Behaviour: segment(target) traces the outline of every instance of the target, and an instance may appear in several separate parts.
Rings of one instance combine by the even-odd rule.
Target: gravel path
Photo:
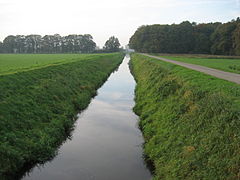
[[[191,64],[180,62],[168,59],[156,56],[148,55],[150,54],[140,53],[143,55],[153,58],[168,62],[178,65],[201,72],[205,73],[206,74],[214,76],[218,78],[233,82],[239,84],[240,84],[240,74],[232,73],[219,70],[211,68],[210,68],[203,66]]]

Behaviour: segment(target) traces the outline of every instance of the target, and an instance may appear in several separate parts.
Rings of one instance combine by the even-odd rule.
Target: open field
[[[53,65],[57,65],[61,64],[68,63],[80,60],[85,60],[90,59],[93,57],[100,57],[108,55],[106,54],[0,54],[0,75],[5,74],[9,74],[39,68],[45,67]]]
[[[229,72],[238,73],[240,74],[240,57],[238,56],[222,56],[204,55],[172,55],[154,54],[161,57],[187,63],[199,65],[217,69]]]
[[[152,161],[155,168],[155,179],[239,179],[239,165],[240,157],[239,153],[240,139],[240,86],[230,82],[212,77],[196,71],[187,69],[176,65],[138,54],[132,54],[131,66],[132,72],[137,82],[136,92],[136,103],[134,110],[140,117],[140,125],[146,142],[144,147],[148,160]]]
[[[44,162],[55,155],[57,147],[67,138],[74,124],[77,112],[86,108],[92,96],[96,95],[96,90],[101,86],[113,70],[116,69],[123,59],[123,55],[118,53],[103,55],[95,55],[83,61],[75,61],[70,63],[60,64],[12,74],[0,76],[0,167],[0,175],[1,179],[17,179],[22,176],[21,171],[27,165]],[[73,55],[82,60],[87,56]],[[46,64],[50,62],[46,60]],[[69,55],[64,56],[69,58]]]

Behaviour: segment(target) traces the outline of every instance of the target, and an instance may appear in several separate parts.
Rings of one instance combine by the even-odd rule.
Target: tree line
[[[134,34],[130,39],[129,44],[130,48],[134,49],[139,52],[158,53],[191,53],[208,54],[231,55],[240,55],[240,17],[235,20],[230,21],[232,22],[222,23],[218,22],[214,23],[210,23],[196,24],[195,22],[191,23],[189,21],[185,21],[179,24],[165,25],[148,25],[139,27]]]
[[[91,53],[97,51],[96,44],[93,40],[93,38],[90,34],[78,35],[75,34],[61,37],[58,33],[54,35],[46,35],[42,37],[41,35],[15,35],[17,36],[10,35],[5,38],[0,44],[0,53]],[[104,49],[99,51],[103,52],[112,52],[119,51],[120,43],[116,37],[112,36],[105,44]]]

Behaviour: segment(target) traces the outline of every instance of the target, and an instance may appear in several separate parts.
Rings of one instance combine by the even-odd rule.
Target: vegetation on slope
[[[240,55],[240,18],[227,23],[222,23],[224,24],[218,22],[214,23],[201,24],[191,23],[189,21],[185,21],[179,24],[165,25],[159,25],[159,24],[143,26],[139,27],[131,38],[129,42],[130,47],[134,49],[139,52],[158,53],[193,53],[210,54],[233,55]]]
[[[56,149],[67,136],[73,127],[76,113],[85,108],[90,101],[91,97],[96,94],[96,89],[100,87],[113,70],[117,67],[122,60],[123,55],[119,54],[112,54],[104,56],[96,56],[91,59],[84,61],[80,61],[37,69],[9,75],[0,76],[0,166],[0,179],[17,179],[16,174],[27,165],[31,164],[44,162],[55,155]]]
[[[170,56],[160,56],[162,57],[178,61],[182,62],[186,62],[187,63],[199,65],[208,67],[225,71],[230,72],[236,73],[240,73],[240,59],[223,59],[215,58],[217,59],[211,58],[206,58],[190,57],[178,56],[180,57]]]
[[[131,68],[134,76],[137,82],[136,91],[136,105],[133,110],[140,116],[140,125],[146,142],[144,148],[145,153],[150,161],[152,161],[155,168],[155,179],[239,179],[240,175],[239,168],[240,156],[239,152],[240,142],[240,86],[230,82],[219,79],[191,70],[175,65],[151,58],[137,54],[133,54],[131,62]]]

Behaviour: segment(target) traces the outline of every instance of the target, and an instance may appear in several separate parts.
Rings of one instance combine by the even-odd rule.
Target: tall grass
[[[154,179],[240,179],[240,155],[239,151],[240,145],[240,86],[230,82],[219,79],[191,70],[155,59],[136,54],[133,54],[131,62],[131,68],[134,76],[137,82],[136,90],[136,103],[134,110],[140,117],[140,125],[146,142],[144,146],[145,154],[155,167],[154,175]]]
[[[109,75],[119,65],[123,58],[123,54],[113,54],[104,56],[97,56],[85,61],[79,61],[55,66],[51,66],[39,69],[3,76],[0,77],[0,179],[17,179],[20,171],[28,165],[36,163],[42,163],[55,155],[56,149],[69,134],[73,126],[77,112],[86,108],[92,96],[96,95],[96,90],[101,86]]]

